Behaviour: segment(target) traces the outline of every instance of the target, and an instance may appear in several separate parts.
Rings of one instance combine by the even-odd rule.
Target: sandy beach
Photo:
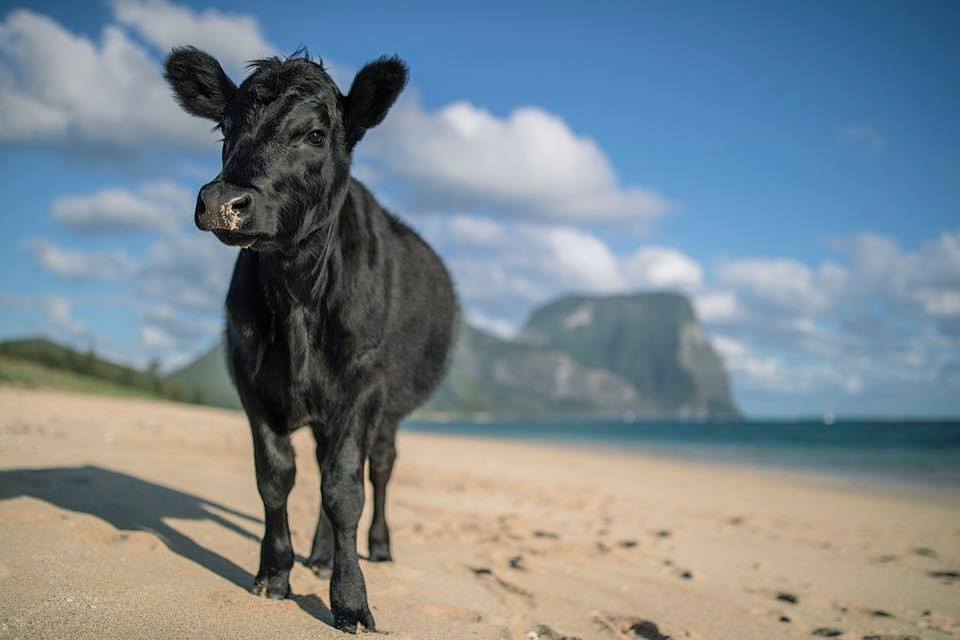
[[[362,562],[371,605],[381,631],[396,639],[523,638],[657,638],[752,639],[827,637],[852,638],[952,638],[960,635],[960,495],[946,490],[858,485],[845,480],[519,443],[403,433],[388,507],[395,563]],[[278,602],[257,598],[244,591],[257,567],[261,517],[246,422],[240,413],[167,403],[0,388],[0,638],[335,638],[343,635],[329,626],[328,583],[298,564],[291,574],[293,598]],[[297,557],[308,551],[319,504],[319,480],[308,431],[296,434],[299,470],[289,508]]]

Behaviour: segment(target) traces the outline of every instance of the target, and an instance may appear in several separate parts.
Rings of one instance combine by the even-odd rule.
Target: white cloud
[[[460,215],[453,218],[449,224],[448,231],[457,242],[464,245],[482,248],[495,248],[503,245],[507,240],[504,225],[498,222],[488,219],[471,216]]]
[[[694,296],[694,305],[698,315],[701,320],[708,323],[716,323],[729,322],[735,319],[740,315],[740,311],[735,294],[728,291],[707,291]]]
[[[850,395],[856,395],[862,393],[865,388],[865,384],[862,378],[858,375],[850,375],[843,383],[843,388],[846,393]]]
[[[34,239],[24,244],[28,249],[32,250],[39,264],[44,270],[64,278],[77,281],[96,279],[109,280],[124,280],[137,272],[138,265],[129,255],[120,250],[113,250],[97,252],[69,251],[46,240]]]
[[[415,92],[410,92],[391,112],[384,124],[372,131],[358,149],[365,162],[397,179],[409,205],[425,212],[462,211],[482,211],[549,221],[572,221],[592,223],[618,221],[644,225],[668,211],[670,203],[651,189],[621,185],[607,157],[592,139],[575,133],[561,117],[535,107],[518,108],[504,119],[466,102],[456,102],[431,113],[423,109]]]
[[[623,264],[623,268],[633,286],[658,289],[669,289],[689,291],[696,290],[703,282],[703,269],[697,262],[676,249],[657,246],[647,246],[639,249],[626,258]]]
[[[209,234],[191,233],[171,233],[154,242],[144,259],[137,261],[121,250],[96,251],[67,250],[46,239],[34,239],[24,245],[33,252],[39,266],[47,272],[74,281],[99,280],[130,283],[138,294],[156,303],[174,308],[219,313],[222,307],[237,251],[220,243]]]
[[[145,322],[149,325],[157,328],[167,334],[183,341],[191,341],[196,338],[208,338],[221,330],[223,324],[219,317],[213,318],[212,314],[198,313],[186,313],[169,304],[170,303],[161,303],[150,307],[143,315]]]
[[[834,242],[835,248],[850,257],[851,265],[844,281],[847,293],[856,294],[858,301],[868,297],[882,297],[904,304],[921,306],[927,314],[935,316],[960,316],[960,232],[943,232],[935,239],[923,244],[911,253],[905,252],[893,239],[875,234],[859,234],[849,239]]]
[[[140,312],[140,320],[137,328],[138,350],[125,356],[142,362],[147,355],[161,356],[166,363],[183,363],[216,340],[223,326],[223,304],[237,250],[223,245],[209,234],[170,232],[158,238],[141,261],[136,261],[122,251],[78,251],[65,249],[47,240],[33,240],[27,246],[32,249],[39,266],[46,271],[72,281],[100,280],[114,282],[123,305]],[[32,306],[45,312],[57,328],[76,334],[86,328],[69,320],[69,300],[61,298],[54,301],[38,302]],[[110,336],[102,336],[110,343]]]
[[[500,318],[494,317],[478,311],[467,311],[466,318],[470,325],[478,328],[498,337],[505,339],[510,339],[516,335],[517,331],[517,326]]]
[[[540,257],[542,271],[556,279],[559,284],[567,289],[606,293],[620,291],[628,286],[618,259],[602,241],[591,234],[570,227],[558,227],[544,230],[536,235],[545,251],[544,255]]]
[[[148,349],[156,349],[167,350],[172,349],[177,346],[177,341],[163,330],[151,325],[144,325],[139,328],[138,334],[141,344]]]
[[[891,238],[874,234],[861,234],[832,243],[843,261],[826,260],[814,268],[790,259],[744,259],[722,264],[716,269],[714,281],[696,295],[697,310],[708,325],[722,330],[724,336],[744,346],[744,350],[726,349],[728,364],[742,386],[781,393],[840,390],[849,395],[862,395],[884,384],[900,387],[907,384],[930,385],[945,384],[934,373],[960,361],[960,246],[960,233],[948,232],[908,252]]]
[[[166,304],[175,308],[214,313],[220,316],[234,263],[238,250],[222,244],[211,235],[197,232],[188,232],[169,236],[155,243],[149,252],[136,278],[139,290],[153,301]]]
[[[61,296],[17,296],[0,293],[0,307],[11,307],[19,309],[31,309],[39,311],[54,333],[62,337],[64,333],[71,338],[83,337],[88,334],[86,325],[74,319],[73,314],[73,304],[68,298]],[[42,327],[38,326],[36,330],[41,331]]]
[[[212,147],[213,138],[207,125],[182,113],[159,74],[159,64],[122,30],[110,25],[103,30],[99,43],[69,32],[49,17],[27,10],[13,10],[0,25],[0,142],[43,141],[53,143],[79,142],[103,146],[133,148],[148,143],[187,147]]]
[[[723,357],[728,358],[743,357],[747,352],[747,348],[743,343],[727,336],[721,335],[714,335],[712,341],[714,346]]]
[[[498,326],[501,335],[519,324],[534,305],[543,303],[556,296],[572,292],[607,294],[649,289],[695,289],[702,276],[702,269],[697,262],[677,250],[664,247],[641,248],[625,257],[617,256],[604,241],[590,232],[568,225],[509,222],[467,215],[451,217],[436,216],[423,220],[422,232],[446,256],[460,295],[471,312],[484,319],[486,326]]]
[[[101,233],[115,233],[131,231],[150,231],[171,232],[190,219],[194,199],[190,192],[174,183],[159,181],[145,184],[134,192],[126,189],[105,189],[89,195],[59,197],[53,204],[51,214],[56,221],[73,230]]]
[[[228,72],[233,74],[235,79],[242,73],[247,62],[253,59],[276,55],[277,51],[265,38],[256,19],[251,16],[225,14],[213,8],[197,11],[162,0],[115,0],[111,3],[117,21],[130,28],[161,52],[165,52],[175,46],[194,45],[217,58]]]
[[[823,293],[815,284],[813,271],[803,263],[787,259],[743,259],[720,265],[716,271],[716,279],[720,285],[737,291],[741,297],[749,297],[759,303],[777,308],[803,313],[815,312],[825,304]]]
[[[82,144],[135,151],[147,146],[214,150],[217,143],[208,123],[185,114],[173,100],[168,86],[161,76],[160,59],[175,44],[193,44],[221,57],[227,69],[240,74],[244,61],[275,52],[252,17],[226,14],[211,9],[198,12],[161,0],[114,2],[115,23],[105,26],[97,40],[70,32],[50,17],[27,9],[12,10],[0,25],[0,142],[44,142],[55,145]],[[132,30],[154,49],[150,49],[131,37]]]
[[[50,296],[40,299],[40,305],[50,319],[57,327],[75,335],[86,333],[86,326],[82,323],[75,320],[72,314],[72,304],[68,299],[56,296]]]
[[[923,305],[928,314],[934,316],[960,316],[960,291],[937,291],[921,290],[916,292],[916,297]]]

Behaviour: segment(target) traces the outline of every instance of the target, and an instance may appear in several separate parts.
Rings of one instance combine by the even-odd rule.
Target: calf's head
[[[354,78],[349,92],[344,96],[322,66],[305,57],[273,58],[252,62],[250,75],[237,87],[213,57],[192,47],[175,48],[165,61],[165,76],[181,106],[190,114],[214,121],[223,135],[221,173],[200,190],[194,219],[200,230],[211,231],[223,242],[264,251],[291,250],[332,221],[343,202],[348,187],[352,149],[368,129],[380,124],[407,82],[407,66],[397,58],[381,58],[365,66]]]

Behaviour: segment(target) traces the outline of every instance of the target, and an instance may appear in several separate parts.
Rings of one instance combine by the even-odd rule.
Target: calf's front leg
[[[334,444],[328,452],[322,473],[322,496],[323,508],[333,527],[333,567],[330,585],[330,603],[336,626],[343,631],[354,632],[358,623],[370,631],[375,630],[375,621],[369,610],[364,579],[360,569],[357,553],[357,529],[364,502],[363,468],[366,455],[365,446],[367,429],[373,428],[380,409],[380,399],[368,397],[365,402],[358,403],[357,409],[345,423]]]
[[[264,503],[265,531],[261,546],[259,570],[251,588],[252,593],[275,599],[283,599],[290,593],[289,576],[294,560],[287,515],[287,498],[294,484],[296,471],[294,454],[289,435],[276,433],[265,420],[251,417],[251,423],[258,490]]]

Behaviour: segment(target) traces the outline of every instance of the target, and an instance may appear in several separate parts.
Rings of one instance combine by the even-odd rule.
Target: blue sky
[[[172,44],[194,44],[217,55],[238,81],[243,60],[307,45],[344,84],[364,62],[383,53],[399,53],[412,67],[411,86],[385,124],[358,146],[354,170],[392,209],[410,221],[439,248],[452,268],[469,318],[504,336],[519,329],[531,308],[561,293],[677,289],[688,293],[731,371],[736,397],[748,412],[764,416],[822,412],[941,415],[960,413],[960,89],[960,8],[952,2],[792,3],[509,3],[451,7],[448,3],[208,4],[138,2],[5,4],[0,15],[0,155],[6,200],[0,269],[0,337],[42,333],[139,364],[157,356],[169,366],[184,362],[216,340],[232,252],[189,228],[196,189],[218,172],[218,148],[207,124],[178,112],[159,76],[159,61]]]

